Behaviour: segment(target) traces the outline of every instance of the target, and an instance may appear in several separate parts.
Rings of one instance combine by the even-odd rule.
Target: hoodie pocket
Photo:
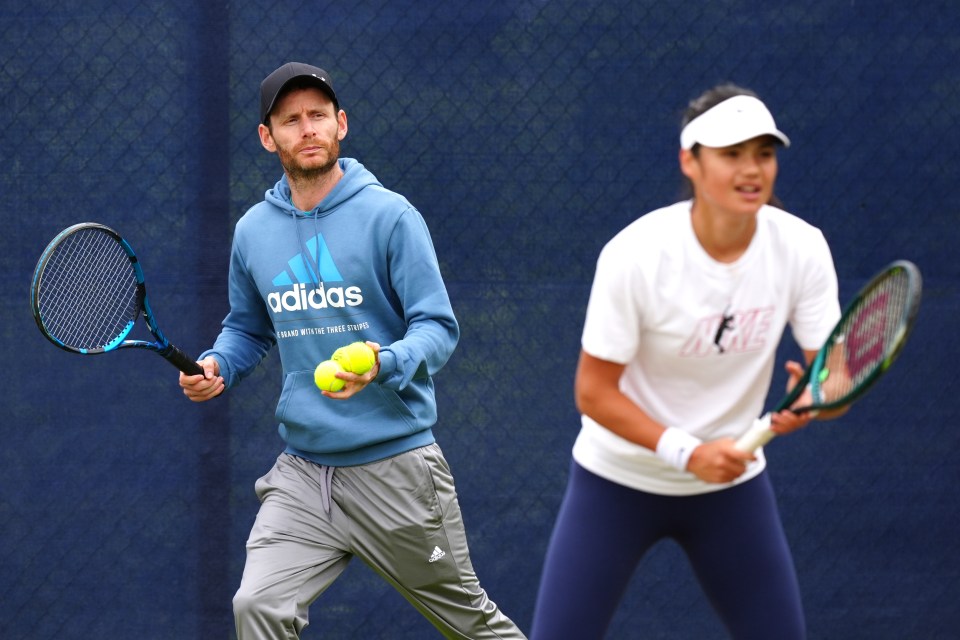
[[[286,376],[277,409],[276,418],[281,424],[281,434],[289,444],[299,449],[316,452],[344,452],[409,435],[428,426],[420,424],[411,410],[398,395],[372,384],[346,400],[328,398],[315,386],[312,371],[297,371]]]

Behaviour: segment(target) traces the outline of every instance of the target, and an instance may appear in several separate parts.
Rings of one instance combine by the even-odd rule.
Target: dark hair
[[[680,127],[681,131],[690,122],[710,109],[730,98],[743,95],[760,99],[755,92],[729,82],[714,86],[703,93],[688,104],[682,115]],[[681,199],[691,199],[694,194],[693,186],[689,179],[684,177],[680,195]],[[779,208],[783,207],[782,202],[775,194],[771,194],[769,204]],[[697,143],[690,149],[694,156],[699,156],[700,145]]]

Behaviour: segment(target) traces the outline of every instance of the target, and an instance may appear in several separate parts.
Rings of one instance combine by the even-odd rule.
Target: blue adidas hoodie
[[[251,208],[237,223],[232,246],[229,277],[229,312],[212,349],[203,353],[216,359],[228,390],[254,370],[274,344],[279,348],[284,383],[275,415],[288,452],[330,466],[351,466],[382,459],[434,442],[432,428],[437,416],[432,376],[447,362],[459,339],[459,329],[441,275],[429,231],[420,213],[403,197],[384,188],[370,172],[354,159],[339,159],[344,175],[328,196],[313,211],[301,212],[292,204],[286,176],[265,194],[265,201]],[[316,365],[346,343],[369,340],[382,345],[377,379],[352,398],[337,401],[323,396],[312,381]]]

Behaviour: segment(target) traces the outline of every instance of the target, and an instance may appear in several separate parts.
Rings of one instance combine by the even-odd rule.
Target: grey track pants
[[[481,587],[472,566],[453,479],[439,446],[435,444],[362,466],[329,468],[284,453],[271,470],[255,484],[261,507],[247,543],[247,557],[241,584],[233,600],[238,640],[296,639],[308,622],[308,606],[331,585],[355,555],[384,577],[446,637],[464,639],[525,638],[521,631],[498,608]]]

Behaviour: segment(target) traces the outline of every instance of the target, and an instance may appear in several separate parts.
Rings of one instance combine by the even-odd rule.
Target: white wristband
[[[702,443],[700,439],[676,427],[668,427],[657,443],[656,452],[657,456],[678,470],[685,471],[690,458],[694,450]]]

